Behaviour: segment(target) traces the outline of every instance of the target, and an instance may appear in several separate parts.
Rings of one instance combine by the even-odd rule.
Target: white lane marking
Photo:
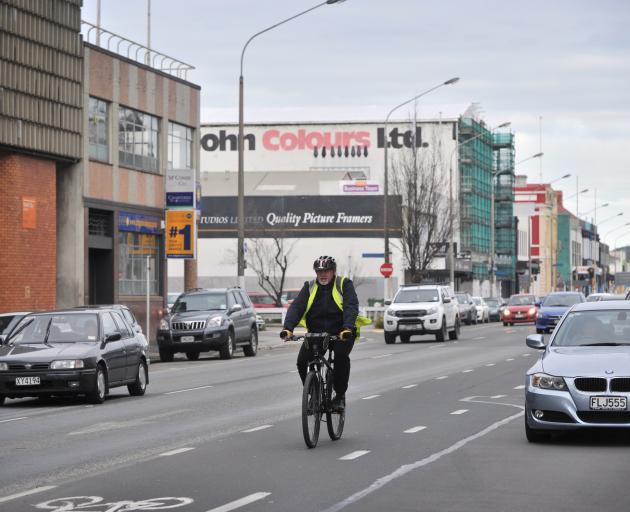
[[[415,387],[419,384],[412,384],[404,386],[403,385],[402,389],[410,389]]]
[[[242,498],[213,509],[212,509],[207,512],[228,512],[265,498],[271,494],[270,492],[258,492]]]
[[[462,371],[462,373],[469,373],[475,371],[472,369],[469,369]]]
[[[486,364],[487,367],[491,367],[497,365],[494,363],[490,363]]]
[[[513,388],[513,389],[517,390],[524,389],[525,387],[525,385],[519,385]]]
[[[393,353],[388,353],[386,354],[379,355],[377,356],[373,356],[372,359],[377,359],[391,356],[392,354]]]
[[[442,376],[435,378],[435,380],[443,380],[448,378],[448,376]]]
[[[456,344],[460,343],[457,341],[452,342],[455,344]]]
[[[7,496],[0,498],[0,503],[4,503],[12,500],[31,495],[43,492],[56,488],[58,486],[43,486],[19,493]]]
[[[298,370],[292,370],[287,373],[298,373]]]
[[[371,395],[369,396],[364,397],[361,399],[365,400],[369,400],[382,396],[380,395]]]
[[[196,391],[196,390],[212,388],[214,386],[210,385],[206,385],[208,386],[203,386],[191,388],[180,390],[168,392],[163,393],[166,395],[168,395],[180,393],[191,391]]]
[[[457,410],[450,413],[452,415],[460,415],[465,413],[469,411],[468,409],[459,409],[461,410]]]
[[[400,467],[391,473],[379,478],[366,488],[350,496],[342,501],[323,511],[324,512],[338,512],[342,509],[357,502],[398,478],[402,477],[415,470],[438,460],[447,455],[460,449],[469,443],[488,434],[493,431],[514,420],[523,416],[523,412],[519,411],[518,413],[496,422],[475,434],[461,440],[443,450],[410,464],[406,464]]]
[[[14,418],[3,420],[1,420],[0,423],[4,423],[21,420],[26,419],[28,419],[28,417],[16,417],[18,418]]]
[[[526,353],[521,355],[524,357],[530,357],[531,355],[530,353]]]
[[[509,358],[504,361],[508,362],[514,361],[514,358]]]
[[[427,428],[426,426],[417,426],[408,429],[403,432],[406,433],[414,433],[418,432]]]
[[[262,425],[257,427],[256,427],[242,431],[244,433],[249,433],[258,431],[270,428],[274,425]]]
[[[490,397],[492,399],[497,399],[505,397],[507,395],[500,394],[499,395],[495,395]]]
[[[190,451],[196,449],[193,447],[184,447],[186,448],[181,448],[159,454],[159,456],[164,457],[171,456],[182,453]]]
[[[359,450],[339,458],[338,460],[353,460],[358,458],[371,452],[368,450]]]
[[[472,338],[472,340],[479,340],[486,339],[486,337],[485,336],[482,336],[478,337]]]

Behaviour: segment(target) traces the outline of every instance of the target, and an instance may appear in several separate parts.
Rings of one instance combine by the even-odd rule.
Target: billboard
[[[166,258],[172,258],[195,259],[196,245],[196,211],[193,209],[189,210],[166,210]]]

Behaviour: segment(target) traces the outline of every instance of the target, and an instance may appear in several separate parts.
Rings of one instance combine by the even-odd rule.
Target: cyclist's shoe
[[[345,409],[345,395],[334,395],[336,396],[332,399],[331,406],[333,411],[336,412],[343,412]]]

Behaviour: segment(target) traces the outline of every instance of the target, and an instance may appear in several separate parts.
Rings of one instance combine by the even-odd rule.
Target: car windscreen
[[[401,290],[396,296],[393,303],[405,303],[428,302],[439,302],[439,293],[437,289],[422,289],[420,290]]]
[[[8,344],[72,343],[81,342],[98,342],[98,318],[96,313],[73,313],[71,314],[59,314],[27,316],[18,324],[7,341]]]
[[[0,316],[0,334],[8,334],[10,325],[12,324],[12,320],[16,317],[13,315],[3,315],[5,316]]]
[[[567,307],[582,302],[580,294],[569,294],[555,295],[551,294],[546,297],[541,306],[548,307]]]
[[[460,303],[464,304],[468,302],[468,298],[466,294],[455,294],[456,297],[459,302]]]
[[[499,305],[499,301],[495,299],[485,299],[485,301],[489,306],[494,307],[498,306]]]
[[[256,304],[260,304],[275,305],[276,301],[269,295],[249,295],[251,301]]]
[[[612,310],[582,311],[568,313],[565,319],[558,327],[552,343],[553,346],[581,346],[614,345],[630,345],[630,310]]]
[[[511,296],[508,302],[508,305],[513,306],[528,305],[532,305],[536,302],[533,295],[522,295],[518,296]]]
[[[478,305],[482,305],[481,299],[477,297],[473,297],[472,299],[475,304]]]
[[[180,296],[176,301],[173,307],[173,313],[178,313],[196,311],[219,310],[227,309],[227,297],[225,293],[205,293],[186,296]]]

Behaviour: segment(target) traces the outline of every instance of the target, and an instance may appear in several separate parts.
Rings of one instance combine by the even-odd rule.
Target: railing
[[[188,71],[195,69],[192,65],[183,62],[162,53],[153,50],[145,46],[119,35],[82,20],[81,22],[82,28],[86,28],[84,35],[86,41],[91,44],[126,57],[178,78],[186,80]]]

